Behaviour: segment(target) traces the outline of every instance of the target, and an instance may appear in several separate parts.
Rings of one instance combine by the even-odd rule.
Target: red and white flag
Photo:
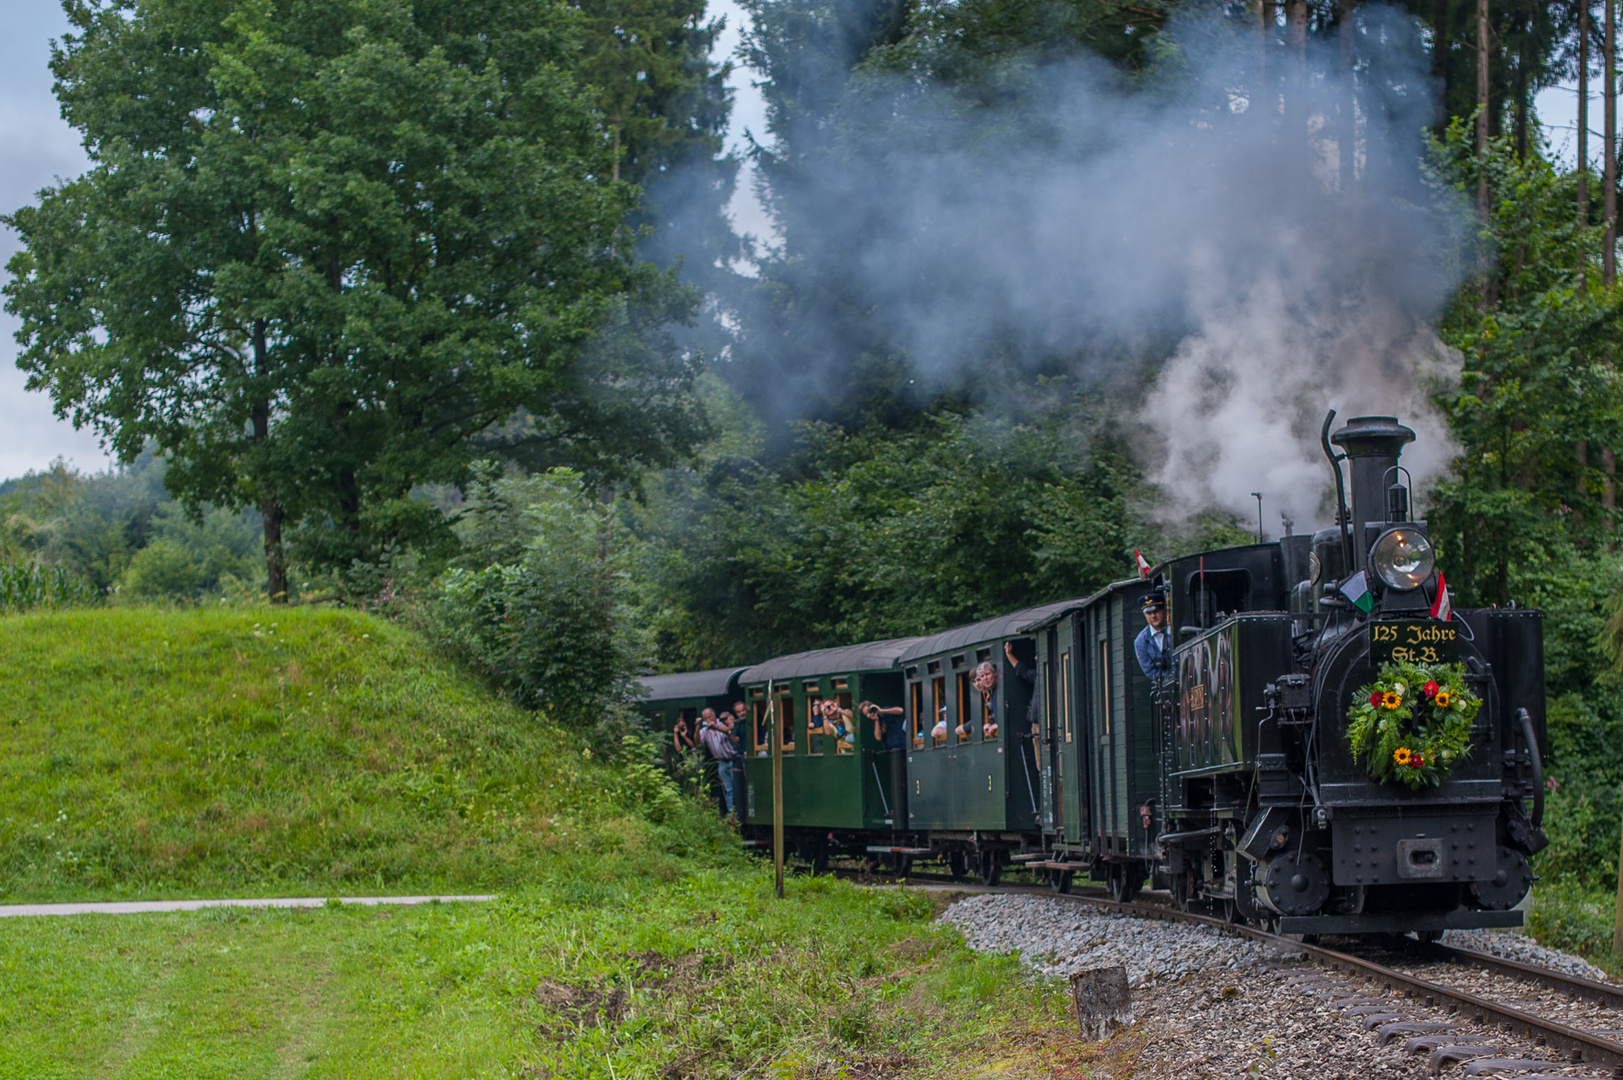
[[[1443,574],[1439,571],[1436,597],[1430,611],[1431,618],[1446,621],[1450,619],[1452,613],[1451,600]]]
[[[1139,551],[1135,548],[1134,554],[1137,566],[1141,577],[1148,577],[1151,570],[1151,565]]]

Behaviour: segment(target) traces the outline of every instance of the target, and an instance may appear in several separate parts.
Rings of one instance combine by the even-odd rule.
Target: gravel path
[[[1059,978],[1087,968],[1120,964],[1129,972],[1136,1023],[1100,1047],[1099,1080],[1204,1080],[1275,1077],[1285,1080],[1362,1080],[1431,1077],[1432,1055],[1457,1044],[1479,1044],[1476,1052],[1496,1057],[1541,1059],[1535,1071],[1541,1077],[1608,1077],[1611,1072],[1561,1061],[1550,1050],[1363,980],[1306,963],[1302,953],[1225,935],[1211,928],[1117,915],[1058,898],[1024,895],[976,895],[953,904],[943,915],[978,950],[1016,950],[1034,970]],[[1470,947],[1497,946],[1492,951],[1542,949],[1519,935],[1492,934],[1493,942],[1469,941]],[[1572,1003],[1573,1019],[1596,1020],[1583,1003]],[[1530,962],[1548,963],[1542,952],[1513,954]],[[1516,983],[1499,980],[1499,995]],[[1464,1073],[1456,1063],[1446,1075]]]
[[[216,899],[196,900],[100,902],[40,904],[0,905],[0,917],[64,916],[90,914],[134,914],[185,911],[219,907],[269,908],[318,908],[330,903],[328,898],[299,898]],[[373,897],[338,897],[339,903],[365,906],[384,905],[418,905],[431,903],[482,902],[496,899],[494,895],[419,896]]]

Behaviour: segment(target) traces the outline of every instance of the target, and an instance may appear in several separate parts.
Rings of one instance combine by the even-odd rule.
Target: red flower
[[[1372,693],[1370,699],[1371,705],[1378,706],[1383,702],[1383,694],[1377,691]]]
[[[1439,692],[1439,685],[1434,681],[1428,681],[1424,687],[1424,692],[1427,697],[1433,697]]]
[[[1412,768],[1419,769],[1424,767],[1425,759],[1423,755],[1417,752],[1411,758],[1410,764]]]

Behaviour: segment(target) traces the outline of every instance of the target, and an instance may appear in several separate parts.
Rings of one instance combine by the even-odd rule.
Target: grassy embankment
[[[676,799],[655,773],[602,766],[567,732],[499,702],[401,629],[354,613],[105,610],[1,620],[0,873],[5,901],[173,896],[501,891],[497,904],[404,909],[226,910],[172,915],[15,920],[0,923],[0,1077],[427,1076],[603,1077],[1089,1075],[1089,1054],[1069,1033],[1058,988],[1022,977],[1010,959],[971,955],[916,894],[866,892],[828,879],[794,880],[782,903],[707,810]]]
[[[611,769],[593,761],[565,731],[493,697],[398,626],[346,611],[110,609],[11,617],[0,624],[0,901],[498,889],[529,881],[538,873],[613,873],[618,862],[670,880],[685,856],[710,861],[727,855],[723,831],[707,817],[671,805],[652,815],[640,801],[664,795],[654,777]]]

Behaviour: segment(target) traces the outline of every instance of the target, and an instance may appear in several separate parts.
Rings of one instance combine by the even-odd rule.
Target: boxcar
[[[972,863],[986,883],[993,883],[1013,853],[1042,849],[1041,823],[1042,758],[1029,721],[1036,650],[1028,629],[1077,602],[1065,601],[1028,608],[919,639],[900,656],[907,692],[907,822],[921,851],[946,856],[955,874],[963,875]],[[997,680],[988,694],[977,686],[975,673],[981,664],[991,664]],[[1021,664],[1009,663],[1006,644]]]
[[[872,723],[853,715],[843,733],[830,733],[812,717],[822,701],[833,700],[848,714],[865,700],[888,709],[903,704],[903,681],[896,661],[916,639],[905,638],[806,652],[769,660],[744,671],[739,678],[753,721],[745,739],[744,785],[747,808],[746,824],[755,840],[762,839],[773,822],[770,738],[779,737],[782,745],[785,842],[820,869],[831,853],[865,855],[868,848],[905,825],[903,766],[901,751],[886,751],[875,736]],[[769,720],[769,702],[776,707],[776,733]]]

